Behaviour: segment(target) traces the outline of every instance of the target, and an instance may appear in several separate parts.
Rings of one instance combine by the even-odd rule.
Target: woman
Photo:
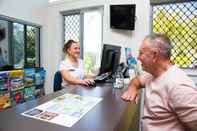
[[[73,85],[78,85],[89,86],[95,83],[93,79],[89,79],[85,78],[85,74],[83,62],[80,58],[80,44],[77,42],[73,40],[69,40],[64,46],[63,48],[63,52],[65,53],[66,58],[60,63],[59,70],[61,73],[63,79],[62,86],[65,87]]]

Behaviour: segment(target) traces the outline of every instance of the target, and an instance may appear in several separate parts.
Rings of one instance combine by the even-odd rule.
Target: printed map
[[[90,110],[103,99],[101,98],[89,96],[82,96],[74,94],[65,94],[63,95],[58,97],[48,102],[38,106],[34,108],[24,112],[22,115],[33,118],[49,122],[58,124],[63,126],[70,127],[72,126],[79,120]]]

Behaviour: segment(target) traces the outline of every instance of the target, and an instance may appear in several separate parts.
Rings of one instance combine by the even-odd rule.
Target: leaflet
[[[64,95],[57,97],[54,99],[50,101],[22,113],[21,114],[25,116],[37,119],[44,121],[53,123],[68,127],[71,127],[78,121],[89,111],[97,104],[102,100],[102,98],[89,96],[82,96],[75,94],[64,94]]]

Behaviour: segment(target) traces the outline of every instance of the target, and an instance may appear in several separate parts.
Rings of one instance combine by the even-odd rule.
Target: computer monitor
[[[121,46],[112,45],[106,44],[104,44],[103,47],[102,54],[101,65],[99,74],[105,73],[107,72],[111,72],[113,75],[117,69],[120,59],[121,51]]]

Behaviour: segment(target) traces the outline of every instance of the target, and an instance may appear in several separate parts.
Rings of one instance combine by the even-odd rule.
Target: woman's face
[[[79,58],[80,56],[80,44],[78,43],[71,43],[73,44],[69,47],[71,48],[68,48],[68,55],[71,57],[75,58]]]

